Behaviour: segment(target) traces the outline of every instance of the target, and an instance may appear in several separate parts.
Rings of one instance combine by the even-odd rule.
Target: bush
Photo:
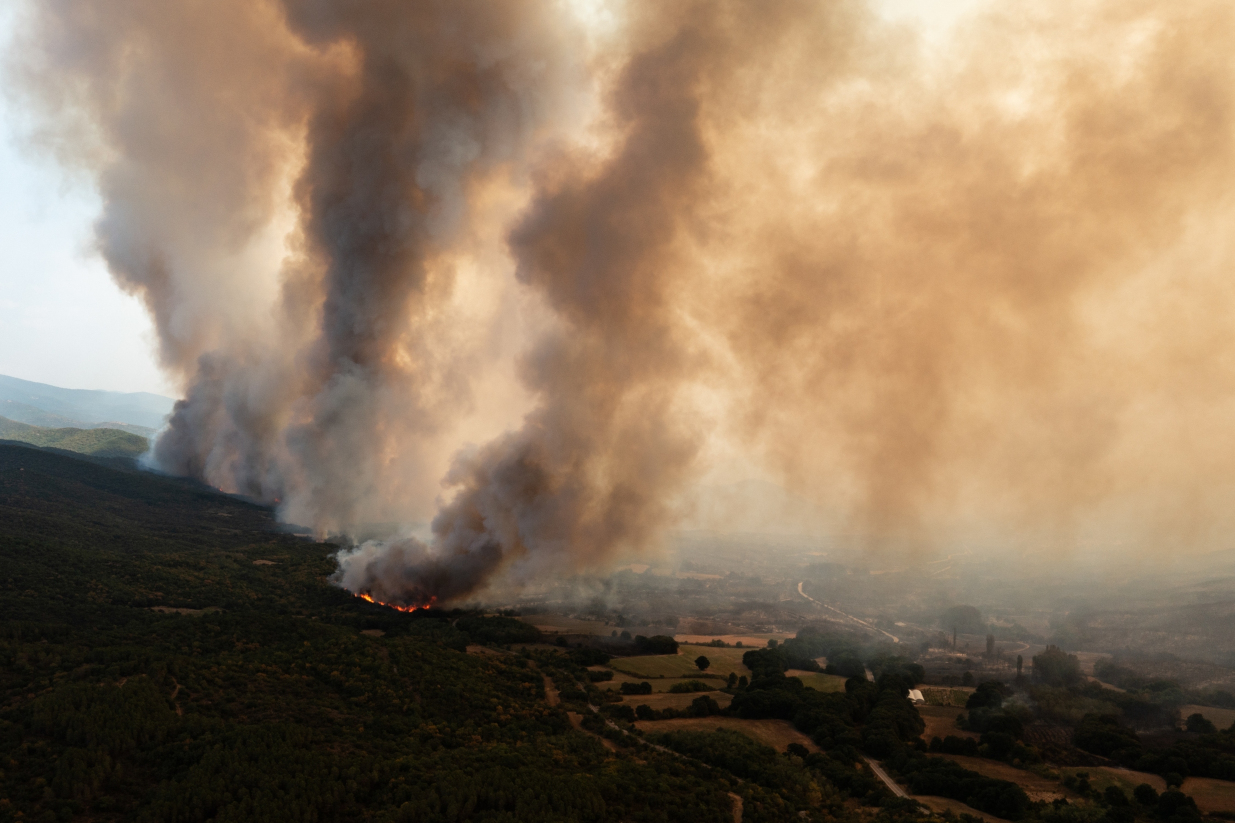
[[[708,684],[697,680],[688,680],[672,685],[668,691],[676,694],[712,691],[714,688]]]
[[[594,683],[611,681],[613,679],[614,673],[610,670],[593,671],[589,670],[587,674],[589,681]]]
[[[1133,796],[1136,801],[1142,805],[1148,807],[1156,807],[1159,797],[1158,792],[1150,785],[1146,783],[1142,783],[1133,789]]]
[[[1070,686],[1079,683],[1081,679],[1079,662],[1075,655],[1067,654],[1056,646],[1048,645],[1043,653],[1032,658],[1034,675],[1036,679],[1048,685],[1057,686]]]
[[[647,682],[634,683],[629,681],[620,683],[619,690],[622,695],[647,695],[652,693],[652,686]]]

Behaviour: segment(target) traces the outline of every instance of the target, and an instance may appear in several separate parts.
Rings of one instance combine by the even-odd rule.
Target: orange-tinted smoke
[[[653,546],[681,517],[680,498],[735,467],[761,466],[866,545],[909,552],[965,543],[1053,551],[1101,545],[1146,553],[1214,548],[1232,524],[1235,441],[1226,423],[1233,409],[1231,195],[1235,12],[1216,0],[1049,2],[975,14],[938,50],[857,0],[615,4],[589,34],[555,4],[413,2],[119,3],[109,16],[64,0],[34,6],[17,66],[56,151],[95,173],[105,201],[98,242],[119,282],[143,296],[156,320],[164,365],[185,379],[186,395],[155,453],[162,466],[281,504],[282,516],[330,532],[380,537],[341,557],[342,585],[395,604],[464,598],[499,575],[559,573]],[[480,378],[517,347],[527,415]],[[443,454],[455,453],[427,542],[398,534],[434,506]],[[481,409],[497,422],[476,446],[463,438],[457,419]],[[587,93],[596,105],[589,131],[576,129]],[[467,313],[469,298],[496,294],[487,313]],[[461,273],[474,271],[485,287],[460,291]],[[271,255],[264,243],[283,226],[286,242]]]

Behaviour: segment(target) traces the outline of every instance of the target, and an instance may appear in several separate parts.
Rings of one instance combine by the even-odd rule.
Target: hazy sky
[[[87,185],[67,180],[51,162],[22,145],[20,113],[0,94],[0,374],[68,387],[174,393],[152,359],[152,325],[137,300],[119,291],[91,246],[91,223],[98,210],[97,197]],[[980,0],[876,0],[885,15],[924,25],[931,39],[940,39],[957,18]],[[8,45],[15,17],[15,4],[0,4],[0,43]]]

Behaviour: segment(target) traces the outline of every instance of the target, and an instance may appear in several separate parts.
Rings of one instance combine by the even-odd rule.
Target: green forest
[[[149,442],[145,437],[122,430],[110,428],[95,428],[85,429],[72,427],[54,428],[31,425],[0,417],[0,441],[10,441],[100,457],[137,458],[149,449]]]

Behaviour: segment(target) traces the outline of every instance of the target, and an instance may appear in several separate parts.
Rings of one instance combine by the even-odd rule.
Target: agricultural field
[[[948,798],[929,796],[922,796],[914,795],[913,799],[922,803],[935,812],[941,814],[945,812],[951,812],[955,815],[965,814],[977,817],[989,823],[1004,823],[1003,819],[979,811],[959,801]]]
[[[965,768],[987,777],[1013,782],[1019,785],[1032,800],[1043,800],[1050,802],[1059,797],[1068,797],[1072,794],[1056,779],[1042,777],[1030,771],[1019,769],[1001,762],[987,759],[957,755],[940,755],[956,762]]]
[[[956,719],[958,714],[963,714],[963,711],[951,706],[917,705],[917,709],[926,726],[922,736],[924,740],[929,741],[933,737],[945,738],[950,735],[960,737],[968,737],[977,739],[980,735],[970,732],[961,730],[956,727]]]
[[[668,708],[685,709],[689,707],[692,701],[698,698],[701,694],[705,694],[717,702],[721,708],[727,707],[732,700],[732,695],[722,692],[714,691],[696,693],[672,694],[665,692],[656,692],[651,695],[630,695],[625,697],[623,702],[632,706],[644,704],[655,710],[660,710]]]
[[[711,664],[706,673],[727,677],[730,672],[749,677],[752,673],[742,663],[742,655],[752,649],[725,647],[681,646],[678,654],[616,658],[609,663],[611,669],[642,678],[665,677],[697,677],[700,673],[694,662],[701,655],[707,657]]]
[[[707,634],[675,634],[673,638],[681,644],[701,644],[705,645],[714,640],[720,640],[732,647],[741,641],[743,645],[742,652],[748,651],[753,648],[765,648],[769,639],[775,639],[779,642],[794,637],[792,633],[781,632],[769,634],[727,634],[723,635]]]
[[[1185,705],[1180,707],[1180,717],[1185,719],[1195,713],[1199,713],[1214,724],[1220,731],[1230,728],[1235,722],[1235,710],[1193,705]]]
[[[800,678],[805,686],[824,692],[843,692],[846,678],[840,676],[792,669],[786,672],[787,676]]]
[[[1199,809],[1203,812],[1216,812],[1220,811],[1229,812],[1235,809],[1235,783],[1211,778],[1200,778],[1190,777],[1183,782],[1182,791],[1193,797]]]
[[[663,733],[677,731],[696,731],[709,732],[718,729],[727,729],[739,732],[782,753],[790,743],[799,743],[811,751],[819,751],[817,747],[809,737],[796,729],[788,721],[769,719],[748,719],[714,716],[703,718],[682,718],[654,721],[638,721],[634,726],[646,733],[654,732]]]
[[[964,707],[969,695],[974,690],[961,688],[921,688],[927,706],[937,706]]]
[[[520,619],[544,631],[548,631],[569,634],[607,635],[612,631],[612,627],[601,621],[582,620],[562,615],[545,613],[522,616]]]
[[[648,682],[655,693],[667,693],[670,688],[684,679],[699,679],[699,674],[697,670],[693,676],[689,678],[657,676],[644,676],[632,675],[613,669],[614,675],[612,680],[599,682],[594,685],[603,690],[618,690],[623,682]],[[705,682],[709,682],[714,688],[718,689],[724,686],[724,681],[719,679],[704,678]],[[612,665],[608,666],[593,667],[594,670],[612,669]]]

